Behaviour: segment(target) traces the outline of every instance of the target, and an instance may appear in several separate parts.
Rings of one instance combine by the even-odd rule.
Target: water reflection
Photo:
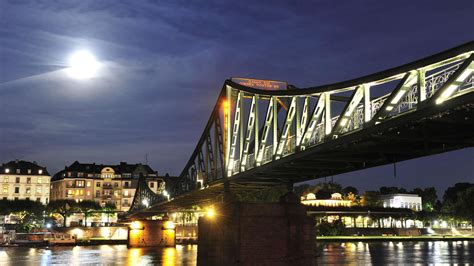
[[[118,265],[196,265],[197,257],[197,246],[193,245],[181,246],[179,245],[174,248],[128,248],[124,245],[102,245],[98,246],[55,247],[49,248],[4,247],[0,248],[0,265],[50,265],[54,264],[59,265],[81,265],[85,264]]]
[[[338,242],[318,243],[318,265],[364,264],[368,265],[405,264],[468,264],[474,262],[474,241],[436,241],[432,242],[394,241],[386,242],[348,242],[342,243]]]
[[[0,265],[66,265],[81,265],[85,264],[94,265],[98,264],[103,265],[196,265],[197,257],[197,245],[178,245],[174,248],[128,248],[124,245],[102,245],[100,246],[88,246],[41,248],[0,248]],[[474,241],[437,241],[431,242],[393,241],[377,242],[340,242],[318,243],[318,265],[340,265],[345,264],[354,265],[363,264],[368,265],[405,264],[468,264],[474,262]]]

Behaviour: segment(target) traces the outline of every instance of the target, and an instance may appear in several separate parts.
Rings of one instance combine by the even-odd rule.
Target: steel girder
[[[474,41],[432,56],[398,67],[360,78],[334,84],[308,88],[271,91],[247,87],[230,80],[226,80],[206,126],[196,147],[179,178],[178,185],[172,192],[171,198],[182,199],[189,194],[205,194],[207,190],[215,192],[216,187],[236,188],[232,183],[255,185],[257,181],[270,184],[301,181],[383,164],[473,145],[468,139],[474,138],[472,131],[463,133],[463,141],[446,149],[436,143],[450,137],[453,132],[431,136],[419,131],[419,127],[439,123],[445,115],[452,121],[452,114],[470,116],[474,91],[474,65],[473,60]],[[413,150],[402,149],[395,145],[408,144],[421,150],[426,144],[423,139],[429,141],[429,152],[418,152],[411,154]],[[346,164],[338,164],[337,153],[349,157]],[[414,134],[402,136],[392,133],[393,129]],[[197,170],[197,176],[205,177],[198,181],[193,178],[193,169]],[[416,129],[405,129],[408,124]],[[223,129],[219,122],[224,119]],[[369,156],[365,161],[363,156]]]

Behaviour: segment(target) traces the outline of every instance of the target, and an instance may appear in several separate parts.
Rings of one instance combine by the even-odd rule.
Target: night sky
[[[145,153],[151,166],[160,173],[179,174],[192,152],[210,114],[224,80],[232,76],[284,80],[299,87],[320,85],[357,77],[400,65],[450,48],[474,39],[474,1],[392,1],[320,1],[268,1],[264,2],[222,1],[127,1],[76,1],[10,1],[0,0],[0,163],[16,159],[34,160],[47,167],[52,174],[75,161],[104,163],[145,162]],[[360,190],[373,189],[385,185],[404,186],[408,188],[434,186],[440,190],[459,181],[474,181],[474,148],[399,163],[395,179],[392,165],[336,176],[334,181],[357,186]],[[63,72],[73,51],[88,49],[103,64],[96,78],[76,81]]]

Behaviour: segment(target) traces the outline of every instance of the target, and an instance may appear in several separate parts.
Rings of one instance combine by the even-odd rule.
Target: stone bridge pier
[[[305,207],[297,203],[290,203],[284,200],[280,203],[255,203],[225,202],[215,205],[214,214],[201,217],[198,223],[198,265],[309,265],[315,265],[316,256],[315,245],[314,219],[307,216]]]

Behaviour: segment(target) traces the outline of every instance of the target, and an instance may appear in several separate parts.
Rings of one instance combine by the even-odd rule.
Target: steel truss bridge
[[[135,208],[131,216],[144,216],[197,204],[205,204],[214,200],[225,191],[237,193],[304,181],[334,175],[473,146],[474,142],[474,61],[474,41],[414,62],[363,77],[333,84],[306,88],[299,88],[289,85],[286,90],[263,90],[245,86],[231,79],[224,82],[219,96],[196,147],[180,175],[175,186],[169,192],[171,199],[154,202],[147,208]]]

